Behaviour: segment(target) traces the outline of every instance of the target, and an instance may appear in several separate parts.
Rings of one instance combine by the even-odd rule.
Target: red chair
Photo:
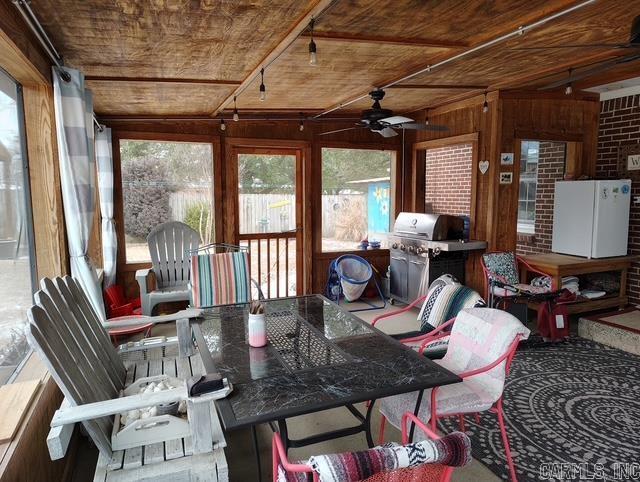
[[[125,296],[123,288],[119,285],[113,285],[104,290],[107,312],[109,321],[115,321],[127,319],[134,317],[142,317],[141,303],[139,298],[127,300]],[[139,333],[143,333],[145,338],[150,335],[153,324],[142,324],[137,326],[118,328],[110,328],[108,332],[114,344],[118,344],[118,337],[128,336]]]
[[[360,480],[366,482],[387,482],[409,480],[424,480],[442,482],[446,482],[450,480],[455,467],[466,465],[471,459],[471,445],[468,436],[461,433],[451,434],[444,437],[439,436],[411,413],[407,411],[402,418],[402,444],[407,446],[409,437],[410,425],[413,425],[425,433],[427,439],[432,441],[441,440],[442,452],[438,454],[440,458],[433,462],[425,462],[417,465],[378,470],[372,470],[364,478],[359,478],[351,470],[347,477],[348,481]],[[312,480],[316,482],[320,480],[318,472],[322,469],[314,470],[308,462],[293,463],[289,461],[287,454],[279,434],[275,432],[272,443],[273,481],[301,481]],[[374,466],[373,461],[371,464],[363,463],[364,460],[380,460],[373,453],[386,448],[377,447],[368,451],[355,453],[349,452],[336,455],[315,457],[316,461],[320,458],[329,459],[340,468],[360,466],[364,470],[364,466]]]
[[[104,290],[104,295],[107,307],[107,313],[109,318],[114,318],[124,316],[141,315],[142,313],[140,298],[126,299],[122,286],[118,285],[113,285]]]

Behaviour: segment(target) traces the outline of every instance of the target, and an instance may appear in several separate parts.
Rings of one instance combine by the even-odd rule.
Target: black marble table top
[[[227,430],[291,417],[387,396],[459,382],[459,377],[384,334],[334,303],[319,295],[306,296],[264,301],[269,344],[262,348],[253,348],[247,343],[248,304],[222,306],[207,309],[202,318],[194,322],[194,334],[207,372],[218,371],[228,378],[234,388],[230,396],[217,402],[223,424]]]

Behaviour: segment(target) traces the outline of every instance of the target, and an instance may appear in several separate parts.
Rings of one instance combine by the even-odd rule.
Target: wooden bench
[[[99,450],[99,456],[94,481],[128,481],[153,479],[159,481],[228,481],[228,471],[223,449],[225,441],[213,401],[228,395],[232,388],[226,383],[224,389],[198,397],[188,397],[185,379],[204,373],[203,365],[192,344],[188,318],[177,319],[179,338],[161,347],[151,348],[142,343],[138,349],[128,349],[120,354],[111,344],[107,333],[78,284],[70,277],[41,280],[41,290],[35,294],[36,304],[28,312],[27,336],[31,345],[39,354],[65,396],[64,402],[54,415],[47,441],[51,458],[55,460],[64,457],[76,423],[80,422]],[[187,402],[187,420],[171,415],[149,417],[133,426],[136,430],[118,431],[120,414],[131,410],[181,401]],[[138,394],[138,385],[167,379],[171,378],[177,388],[146,394]],[[166,323],[168,317],[155,317]]]

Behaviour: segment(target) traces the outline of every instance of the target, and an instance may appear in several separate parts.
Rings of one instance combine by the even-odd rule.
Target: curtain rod
[[[12,2],[38,40],[40,44],[55,66],[61,70],[60,76],[63,81],[67,82],[71,81],[71,76],[63,70],[62,56],[58,52],[31,8],[26,0],[13,0]],[[98,130],[102,132],[103,127],[98,121],[94,113],[92,113],[92,119]]]

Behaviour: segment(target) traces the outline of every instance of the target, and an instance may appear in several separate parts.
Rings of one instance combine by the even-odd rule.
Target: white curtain
[[[85,88],[83,74],[77,70],[65,68],[61,69],[53,67],[55,113],[63,202],[72,276],[77,279],[87,294],[98,316],[105,320],[105,312],[101,289],[95,269],[92,265],[87,252],[95,205],[95,154],[93,120],[93,104],[91,92]],[[60,74],[63,69],[70,77],[69,81],[62,80]]]
[[[98,185],[100,197],[100,206],[102,222],[102,247],[104,276],[103,285],[104,289],[116,283],[116,266],[117,244],[114,216],[114,180],[112,150],[111,129],[102,126],[95,132],[96,140],[95,144],[96,150],[96,157],[98,172]]]

